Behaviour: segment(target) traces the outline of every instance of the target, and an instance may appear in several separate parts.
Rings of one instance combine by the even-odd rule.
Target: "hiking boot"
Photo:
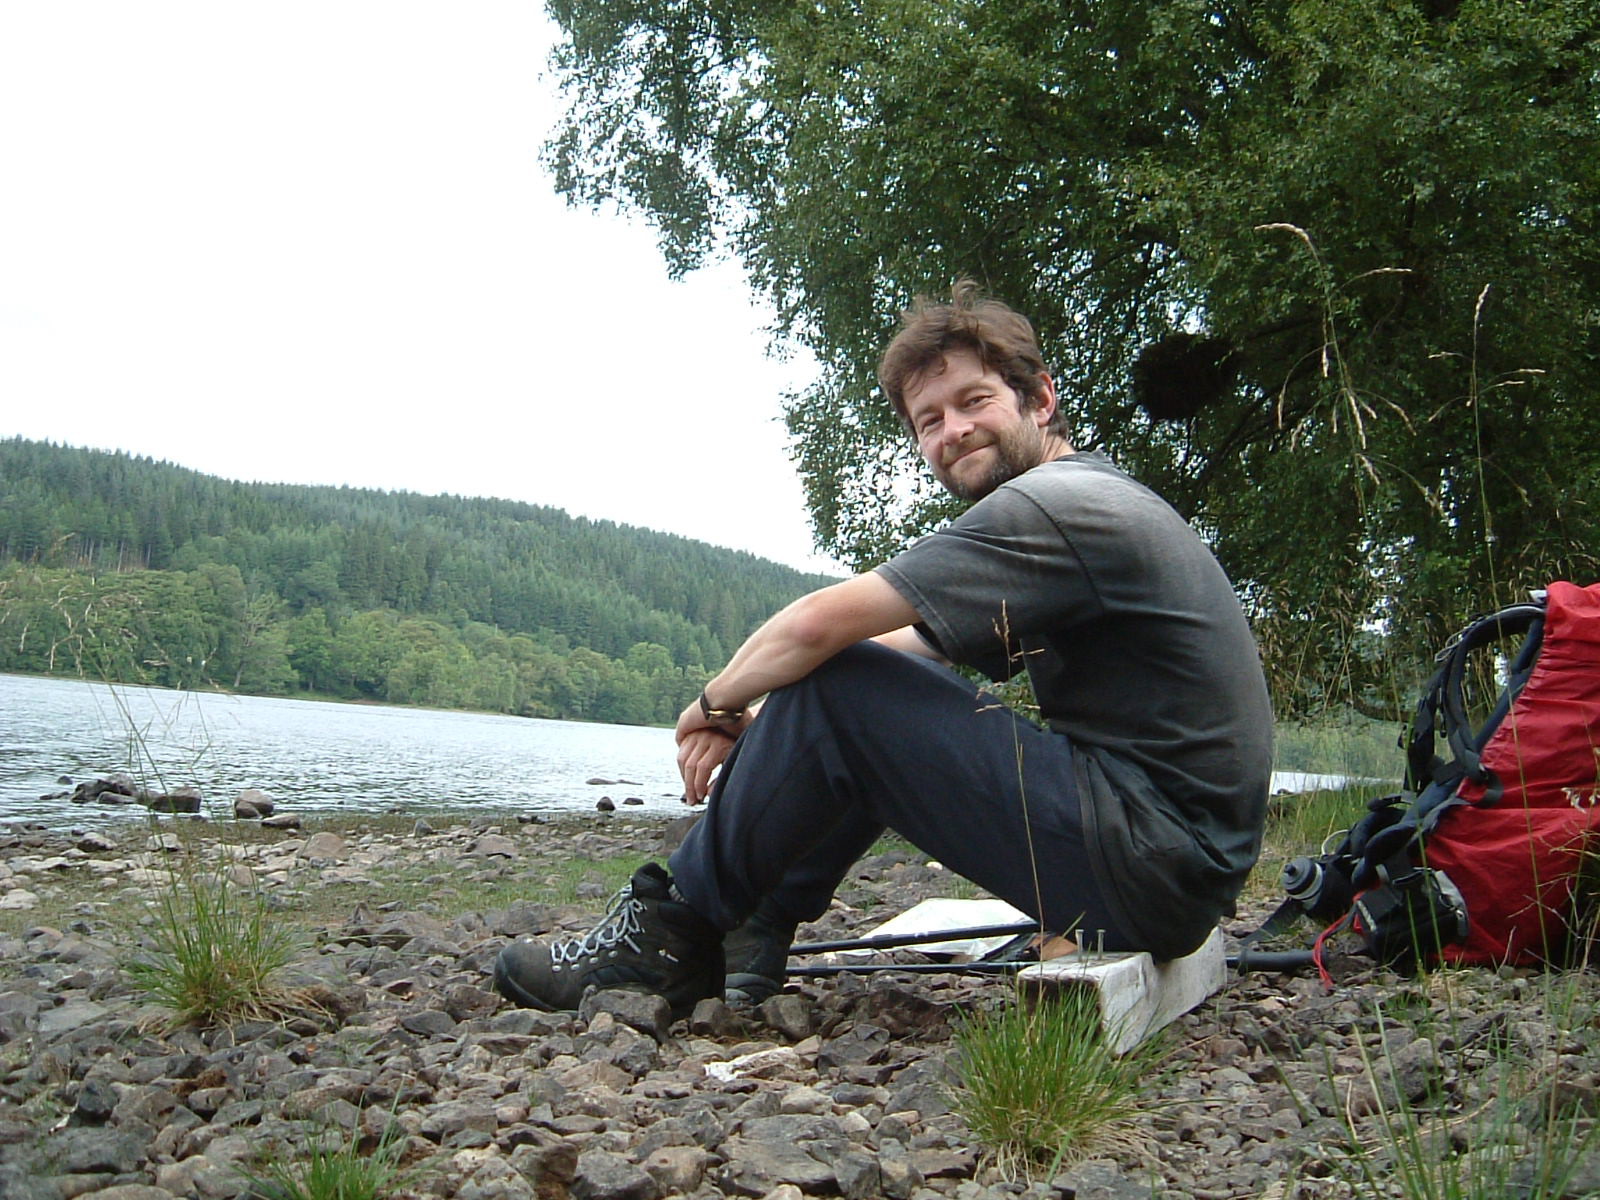
[[[726,999],[731,1003],[757,1005],[783,988],[786,975],[787,960],[797,924],[779,912],[766,900],[742,925],[725,936],[723,946],[727,974],[724,983]]]
[[[497,991],[517,1005],[547,1011],[576,1010],[588,986],[650,992],[666,998],[675,1017],[686,1015],[699,999],[720,995],[724,971],[720,933],[673,890],[668,872],[652,862],[640,867],[614,898],[605,916],[583,936],[544,942],[515,942],[503,949],[496,962],[494,980]]]

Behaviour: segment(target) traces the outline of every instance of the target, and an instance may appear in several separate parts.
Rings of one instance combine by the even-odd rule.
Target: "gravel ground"
[[[998,978],[897,972],[798,981],[753,1011],[709,1001],[675,1024],[654,997],[593,993],[580,1014],[540,1014],[503,1005],[487,976],[499,948],[515,936],[587,928],[609,888],[591,880],[572,905],[499,900],[509,884],[574,858],[640,861],[663,852],[664,826],[609,817],[522,824],[508,814],[431,829],[276,831],[235,846],[229,822],[154,839],[144,825],[112,836],[0,826],[0,982],[0,1196],[10,1200],[221,1200],[250,1193],[243,1169],[304,1158],[310,1146],[402,1138],[410,1167],[400,1194],[486,1200],[654,1200],[665,1196],[981,1198],[1320,1197],[1400,1194],[1393,1128],[1420,1130],[1419,1159],[1500,1182],[1470,1195],[1600,1196],[1600,1158],[1585,1151],[1600,1092],[1593,976],[1457,970],[1406,980],[1334,953],[1331,991],[1314,976],[1242,975],[1163,1033],[1164,1064],[1148,1078],[1140,1116],[1034,1179],[1006,1178],[951,1110],[953,1027],[961,1011],[1003,1003],[1011,986]],[[167,1029],[124,974],[143,928],[137,920],[176,862],[227,863],[289,916],[311,923],[315,937],[288,971],[307,1007],[285,1018],[211,1030]],[[952,878],[902,848],[864,859],[825,920],[802,931],[802,940],[857,935],[923,897],[952,894]],[[1247,912],[1225,932],[1235,939],[1261,918]]]

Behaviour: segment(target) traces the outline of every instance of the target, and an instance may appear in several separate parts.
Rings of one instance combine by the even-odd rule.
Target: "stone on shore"
[[[265,792],[258,789],[245,789],[234,800],[234,816],[239,819],[253,820],[272,816],[276,810],[275,801]]]

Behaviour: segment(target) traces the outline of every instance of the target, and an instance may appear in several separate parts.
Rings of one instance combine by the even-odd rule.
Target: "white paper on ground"
[[[1027,922],[1032,918],[1002,900],[994,899],[945,899],[935,898],[922,901],[870,931],[864,937],[894,936],[960,930],[987,926]],[[908,948],[924,953],[979,957],[1012,941],[1016,935],[961,939],[921,944]],[[854,957],[870,955],[872,950],[853,950],[840,953]]]

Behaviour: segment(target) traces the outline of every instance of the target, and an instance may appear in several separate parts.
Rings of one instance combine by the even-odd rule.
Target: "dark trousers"
[[[763,900],[797,922],[816,919],[825,911],[837,885],[886,827],[938,861],[1059,932],[1104,930],[1107,948],[1125,948],[1127,939],[1113,926],[1086,859],[1070,739],[1015,715],[960,676],[936,663],[864,642],[842,652],[803,680],[772,693],[757,720],[736,743],[714,786],[704,815],[669,861],[678,890],[693,907],[723,929],[736,928]]]

